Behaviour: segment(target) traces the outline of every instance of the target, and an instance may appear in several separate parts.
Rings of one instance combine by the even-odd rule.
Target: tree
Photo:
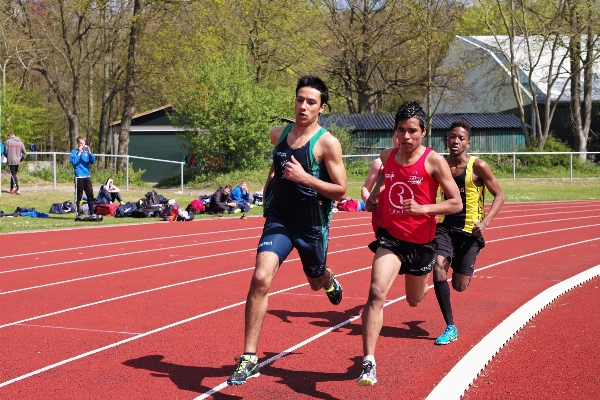
[[[334,93],[343,98],[350,113],[376,113],[382,106],[384,97],[390,93],[390,88],[404,88],[410,81],[405,72],[407,53],[402,49],[402,45],[413,39],[422,33],[411,28],[414,16],[410,8],[404,6],[401,0],[314,0],[315,6],[324,9],[322,21],[332,39],[322,44],[316,43],[329,58],[323,67],[329,75],[333,82],[331,89]]]
[[[525,0],[478,0],[485,11],[485,22],[495,39],[498,50],[507,61],[511,85],[519,111],[519,115],[527,146],[533,145],[536,139],[538,149],[542,150],[549,133],[550,125],[560,97],[564,94],[570,75],[567,68],[569,58],[564,33],[568,31],[566,0],[551,2],[532,2]],[[530,96],[535,116],[534,122],[537,134],[531,133],[527,125],[524,96]],[[503,24],[503,31],[499,32],[494,26],[498,25],[491,20],[492,15],[499,16]],[[545,77],[540,82],[543,86],[536,84],[534,76],[541,71]],[[540,104],[544,104],[544,113],[540,116]]]
[[[180,78],[173,88],[172,96],[176,99],[174,105],[180,117],[173,122],[186,131],[179,136],[187,143],[188,152],[195,155],[197,159],[210,163],[217,160],[222,169],[229,171],[237,169],[250,169],[264,166],[265,155],[272,149],[268,134],[270,128],[275,124],[279,123],[276,116],[284,113],[293,98],[293,92],[289,92],[285,95],[279,91],[269,87],[263,87],[255,83],[255,70],[247,61],[247,53],[234,48],[223,54],[213,54],[209,51],[191,53],[170,70],[168,75],[175,75]]]
[[[593,64],[598,59],[600,52],[598,48],[598,38],[595,34],[595,27],[598,22],[599,13],[597,4],[592,0],[578,1],[568,0],[567,5],[569,12],[569,19],[572,30],[569,36],[569,47],[571,78],[570,82],[571,96],[570,104],[571,110],[572,131],[574,139],[574,151],[583,152],[587,151],[587,147],[592,116]],[[587,153],[582,153],[579,158],[586,161]],[[581,80],[583,74],[583,108],[582,105],[582,95]]]
[[[93,28],[89,16],[92,11],[90,4],[56,0],[24,2],[17,0],[4,0],[1,12],[11,21],[15,34],[22,36],[17,53],[23,68],[37,72],[43,76],[56,98],[68,122],[70,148],[75,147],[76,138],[79,134],[81,114],[81,77],[88,63],[84,40]]]

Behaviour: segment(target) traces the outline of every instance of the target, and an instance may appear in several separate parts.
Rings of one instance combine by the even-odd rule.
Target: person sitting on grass
[[[105,184],[101,186],[99,192],[98,199],[106,199],[107,203],[114,203],[115,200],[119,201],[119,204],[122,204],[122,199],[120,195],[120,189],[116,186],[114,184],[113,178],[108,178]]]
[[[236,187],[231,190],[230,197],[232,201],[236,204],[236,208],[240,208],[242,212],[241,219],[246,219],[246,213],[252,208],[252,204],[246,182],[242,181]]]
[[[216,192],[212,195],[209,205],[208,211],[215,214],[218,218],[222,217],[224,212],[232,213],[236,207],[236,203],[231,199],[230,194],[232,189],[231,185],[227,185],[224,187],[219,187]]]

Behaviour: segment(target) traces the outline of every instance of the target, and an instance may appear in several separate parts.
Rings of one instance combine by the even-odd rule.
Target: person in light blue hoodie
[[[93,188],[91,178],[90,165],[95,164],[96,159],[89,146],[86,145],[84,137],[80,136],[77,139],[78,148],[71,151],[70,156],[70,161],[74,168],[75,178],[76,204],[76,209],[78,214],[81,214],[80,202],[81,202],[83,192],[85,191],[90,214],[93,214],[93,201],[94,197],[93,192]]]

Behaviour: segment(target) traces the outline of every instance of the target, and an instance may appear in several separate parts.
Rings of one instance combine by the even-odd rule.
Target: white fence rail
[[[183,193],[184,187],[184,168],[185,162],[166,160],[156,159],[143,157],[124,155],[98,154],[93,154],[97,157],[105,157],[116,160],[119,158],[126,158],[126,190],[129,190],[129,184],[130,160],[134,159],[173,164],[180,164],[180,178],[181,190]],[[32,161],[37,160],[38,156],[52,156],[53,183],[53,189],[57,190],[57,156],[63,156],[68,157],[71,153],[59,152],[27,152],[27,160]]]
[[[591,155],[600,154],[600,152],[518,152],[496,153],[481,152],[481,153],[471,152],[468,154],[475,155],[492,155],[496,156],[503,155],[507,155],[512,157],[512,170],[513,180],[517,179],[516,174],[517,156],[526,155],[569,155],[570,161],[569,175],[569,179],[573,180],[573,156],[576,156],[580,154],[584,154]],[[378,158],[380,154],[369,154],[365,155],[345,155],[343,156],[345,159],[352,158],[371,160]],[[443,155],[447,155],[447,153],[440,153]]]

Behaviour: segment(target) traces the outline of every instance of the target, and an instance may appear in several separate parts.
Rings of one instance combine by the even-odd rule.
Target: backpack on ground
[[[110,216],[115,216],[116,211],[119,207],[119,205],[115,204],[100,204],[95,207],[95,212],[97,215]]]
[[[124,204],[119,205],[115,212],[115,217],[130,217],[132,214],[137,208],[136,204],[134,203],[129,202]]]
[[[161,204],[161,202],[159,196],[155,190],[151,190],[153,191],[146,193],[145,197],[147,201],[147,204]]]
[[[339,211],[358,211],[358,208],[359,204],[357,200],[350,199],[346,199],[338,203],[337,207]]]
[[[190,202],[186,208],[186,210],[189,213],[197,214],[205,211],[205,204],[200,200],[192,200],[194,201]]]

